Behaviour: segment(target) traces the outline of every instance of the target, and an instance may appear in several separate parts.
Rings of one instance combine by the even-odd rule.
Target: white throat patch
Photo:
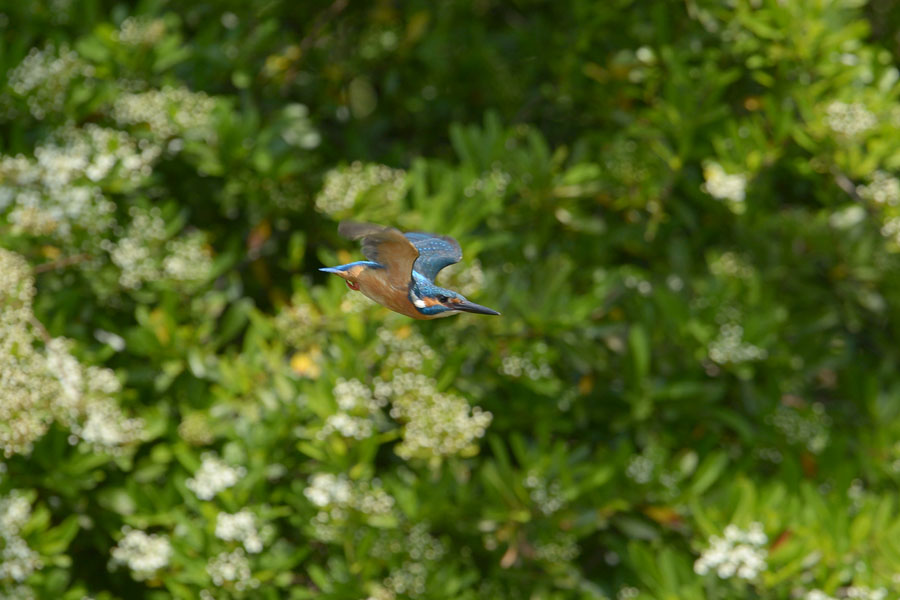
[[[414,292],[410,292],[410,298],[414,305],[418,308],[425,308],[427,305],[424,300],[420,297]]]

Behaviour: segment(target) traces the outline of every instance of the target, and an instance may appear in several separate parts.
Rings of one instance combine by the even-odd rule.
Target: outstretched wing
[[[418,250],[400,231],[394,228],[365,223],[342,221],[338,227],[338,232],[344,237],[355,240],[362,239],[362,252],[365,257],[384,266],[389,284],[396,289],[406,289],[412,277],[413,265],[419,255]]]
[[[458,263],[462,258],[462,251],[457,241],[451,237],[419,232],[411,232],[404,235],[415,247],[418,252],[418,257],[415,262],[414,269],[433,282],[439,271],[452,264]]]

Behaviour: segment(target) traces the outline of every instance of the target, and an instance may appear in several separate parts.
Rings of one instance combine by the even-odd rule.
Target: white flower
[[[826,107],[826,121],[829,127],[837,133],[852,137],[856,136],[875,126],[877,122],[875,115],[868,110],[863,103],[846,103],[838,101],[833,101]]]
[[[728,174],[718,163],[710,161],[704,167],[704,174],[705,182],[701,187],[702,190],[717,199],[729,201],[733,203],[743,203],[746,195],[747,176],[743,174]]]
[[[313,475],[310,479],[310,485],[304,489],[304,494],[311,502],[317,506],[322,507],[330,505],[345,505],[349,503],[352,497],[352,488],[345,475],[338,476],[328,473],[320,473]]]
[[[406,190],[406,175],[404,171],[377,164],[364,164],[357,161],[346,167],[331,170],[326,173],[323,188],[317,196],[315,202],[316,209],[330,216],[334,216],[349,212],[362,197],[369,195],[379,195],[378,199],[384,203],[393,204],[399,202]]]
[[[219,513],[216,524],[215,533],[216,537],[228,541],[240,541],[249,553],[260,553],[263,546],[257,527],[255,515],[246,509],[234,514]]]
[[[249,561],[243,549],[238,548],[232,552],[224,552],[211,559],[208,563],[206,570],[215,585],[220,587],[230,584],[240,591],[259,587],[259,581],[253,577]]]
[[[131,571],[135,579],[140,580],[146,579],[152,576],[159,570],[168,565],[172,552],[172,548],[168,538],[162,535],[148,534],[143,531],[132,529],[126,526],[122,529],[123,537],[111,551],[112,563],[126,565]]]
[[[694,563],[694,571],[699,575],[704,575],[714,570],[719,578],[726,579],[736,576],[741,579],[750,580],[754,579],[767,568],[767,552],[765,545],[768,541],[760,523],[752,523],[747,532],[731,524],[724,529],[724,537],[712,536],[709,541],[709,546]]]
[[[186,486],[202,500],[209,500],[222,491],[233,486],[245,475],[246,470],[243,466],[231,467],[213,453],[208,452],[203,454],[201,466],[192,478],[186,479]]]

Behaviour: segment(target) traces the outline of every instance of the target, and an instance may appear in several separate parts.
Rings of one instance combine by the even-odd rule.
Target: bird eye
[[[448,301],[448,297],[445,295],[437,295],[436,298],[439,302],[444,303],[445,303]]]

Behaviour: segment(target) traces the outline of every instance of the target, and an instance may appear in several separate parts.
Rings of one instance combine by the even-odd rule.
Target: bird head
[[[411,286],[409,294],[410,300],[420,313],[429,317],[440,317],[449,316],[462,312],[466,312],[489,315],[500,315],[500,313],[494,310],[470,301],[460,294],[454,291],[433,285],[424,285],[420,284]]]

